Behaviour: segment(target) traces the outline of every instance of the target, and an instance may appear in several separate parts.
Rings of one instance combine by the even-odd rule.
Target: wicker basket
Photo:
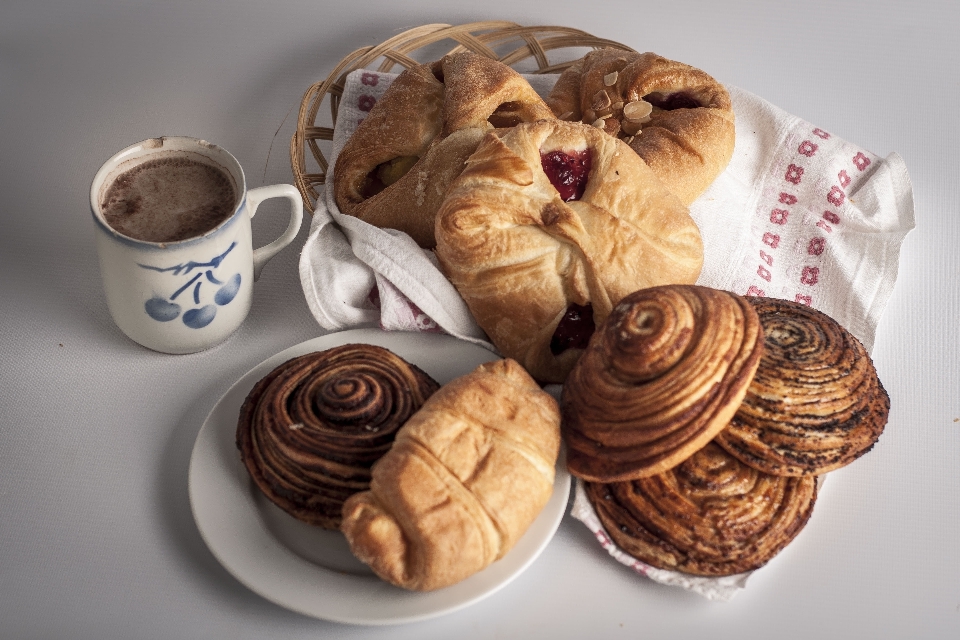
[[[333,141],[333,127],[318,126],[316,120],[323,101],[328,98],[333,124],[336,123],[338,108],[347,74],[381,60],[378,71],[388,72],[397,64],[405,68],[431,61],[413,58],[418,54],[423,55],[427,49],[435,51],[433,44],[446,40],[456,43],[446,54],[466,50],[495,59],[515,68],[532,58],[537,69],[523,69],[528,73],[559,73],[580,56],[568,55],[566,60],[554,63],[548,60],[547,52],[560,50],[591,49],[610,47],[633,51],[630,47],[571,28],[550,26],[525,27],[511,22],[499,21],[485,21],[454,26],[443,24],[426,25],[406,31],[378,45],[360,48],[341,60],[326,79],[311,86],[305,93],[301,102],[296,131],[291,141],[290,154],[295,183],[303,198],[305,207],[312,212],[320,193],[316,187],[326,182],[328,163],[318,141]],[[313,171],[307,168],[308,151],[315,164]]]

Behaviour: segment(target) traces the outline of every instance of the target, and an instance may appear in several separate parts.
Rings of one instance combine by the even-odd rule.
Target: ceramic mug
[[[205,141],[186,137],[161,137],[140,142],[117,153],[100,168],[91,185],[90,198],[103,283],[109,310],[117,326],[131,339],[153,350],[176,354],[194,353],[221,343],[240,326],[248,313],[252,303],[252,286],[266,263],[296,237],[302,222],[302,201],[299,193],[292,185],[280,184],[247,190],[243,171],[238,161],[225,149]],[[236,197],[233,209],[214,229],[186,239],[169,242],[153,242],[125,235],[108,224],[102,209],[105,195],[118,176],[148,161],[166,157],[181,157],[205,163],[220,170],[232,180]],[[289,224],[281,237],[255,251],[252,246],[251,221],[262,201],[277,196],[290,200]]]

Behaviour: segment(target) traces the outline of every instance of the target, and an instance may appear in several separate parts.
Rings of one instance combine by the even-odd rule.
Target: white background
[[[459,5],[441,0],[374,2],[179,0],[145,3],[120,0],[4,0],[0,9],[0,638],[682,638],[960,638],[960,188],[960,15],[953,1],[795,2],[575,2],[555,0],[539,7],[505,0]],[[127,340],[111,322],[101,288],[87,198],[90,181],[103,160],[129,144],[158,135],[191,135],[220,143],[240,159],[250,186],[291,181],[288,147],[302,93],[350,52],[426,22],[461,23],[485,19],[571,26],[702,68],[880,156],[896,151],[904,158],[914,185],[917,227],[903,245],[899,281],[878,330],[873,359],[893,402],[888,427],[872,453],[830,477],[807,529],[730,603],[717,603],[640,578],[607,557],[583,526],[568,517],[539,561],[507,588],[474,607],[433,621],[387,628],[346,627],[301,616],[269,603],[235,581],[208,552],[190,515],[186,483],[189,455],[203,418],[228,386],[267,356],[322,333],[305,307],[295,263],[306,232],[264,270],[247,323],[228,342],[206,353],[174,357],[151,352]],[[282,205],[265,205],[254,224],[255,245],[281,233]]]

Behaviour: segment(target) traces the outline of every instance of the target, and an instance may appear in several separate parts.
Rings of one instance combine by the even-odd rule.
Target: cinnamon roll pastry
[[[341,211],[377,226],[405,231],[423,248],[433,248],[436,213],[452,180],[456,177],[487,131],[553,116],[549,108],[522,76],[502,63],[469,51],[447,56],[429,65],[416,65],[400,74],[361,123],[338,155],[334,168],[334,197]]]
[[[726,576],[753,570],[765,564],[791,542],[808,521],[816,499],[817,482],[815,477],[791,478],[768,475],[743,464],[712,442],[708,444],[678,466],[664,473],[632,481],[612,483],[585,483],[586,493],[606,531],[619,547],[640,560],[658,568],[705,576]]]
[[[669,190],[689,206],[726,167],[732,156],[735,139],[735,120],[729,95],[724,87],[705,72],[685,64],[667,59],[652,53],[637,53],[608,48],[590,52],[562,73],[546,102],[559,118],[592,124],[612,135],[625,140],[646,162]]]
[[[507,554],[543,509],[552,493],[560,441],[558,404],[513,360],[502,360],[485,364],[440,388],[401,429],[390,452],[374,465],[370,490],[354,495],[344,503],[342,529],[354,554],[384,580],[407,589],[426,591],[453,585]]]
[[[765,348],[756,375],[729,426],[717,436],[717,443],[744,463],[771,474],[790,476],[820,475],[848,464],[871,449],[885,428],[889,409],[889,398],[863,345],[851,334],[830,317],[808,306],[789,301],[766,298],[748,298],[759,315],[765,334]]]
[[[330,529],[339,528],[343,502],[350,496],[369,487],[371,465],[391,448],[397,431],[440,385],[420,369],[384,348],[365,344],[351,344],[294,358],[279,366],[257,383],[248,395],[241,408],[236,437],[242,460],[254,482],[267,498],[292,516],[307,523]]]
[[[478,323],[503,354],[520,362],[537,380],[562,383],[595,329],[623,297],[637,289],[671,283],[694,283],[700,272],[704,255],[699,231],[685,206],[662,186],[647,166],[620,141],[581,123],[546,120],[488,134],[450,189],[437,217],[435,251],[442,269],[464,299]]]
[[[726,427],[743,398],[760,361],[763,345],[763,332],[756,312],[745,298],[727,292],[691,285],[669,285],[638,291],[624,298],[600,327],[564,385],[561,398],[564,437],[568,447],[567,466],[573,475],[594,482],[618,482],[661,474],[687,459]]]

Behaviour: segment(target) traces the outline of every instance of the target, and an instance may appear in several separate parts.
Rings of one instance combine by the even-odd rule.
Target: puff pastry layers
[[[791,476],[818,475],[845,466],[872,448],[884,429],[889,411],[889,398],[864,347],[856,338],[828,316],[805,305],[789,301],[766,298],[748,298],[759,315],[765,334],[765,350],[755,377],[728,428],[718,435],[717,443],[745,463],[768,473]]]
[[[379,227],[396,229],[406,232],[422,247],[433,248],[435,216],[448,187],[487,131],[497,127],[509,127],[522,122],[554,117],[548,106],[520,75],[504,64],[470,52],[449,55],[430,65],[416,65],[400,74],[361,123],[338,155],[334,168],[334,196],[340,210]]]
[[[256,485],[276,505],[299,520],[326,528],[339,528],[343,503],[351,494],[368,489],[371,465],[390,448],[397,431],[440,385],[422,371],[386,349],[370,345],[360,344],[344,346],[295,358],[276,368],[256,384],[242,405],[236,436],[242,459]]]
[[[703,252],[699,231],[684,205],[658,181],[651,170],[622,142],[586,124],[546,120],[488,134],[450,189],[436,220],[436,253],[442,269],[465,300],[478,323],[504,355],[518,360],[538,381],[562,382],[583,350],[575,347],[558,352],[550,346],[558,326],[572,306],[589,307],[595,323],[600,325],[623,297],[639,289],[669,283],[693,283],[701,271]],[[554,152],[590,159],[580,198],[565,202],[544,169],[544,157]]]
[[[759,363],[763,345],[760,318],[746,299],[726,292],[697,286],[662,286],[636,292],[624,298],[596,334],[564,385],[561,401],[564,436],[568,446],[567,464],[572,475],[595,482],[616,482],[656,475],[681,463],[723,431],[742,401]]]
[[[735,139],[735,120],[728,92],[721,84],[699,69],[649,53],[641,54],[614,49],[602,49],[589,53],[562,73],[547,101],[556,116],[566,120],[580,120],[588,124],[596,124],[609,134],[628,140],[630,145],[647,163],[664,184],[686,204],[692,203],[726,167],[732,156]]]
[[[504,360],[482,365],[473,372],[441,387],[398,433],[392,450],[374,465],[370,491],[356,494],[344,503],[342,529],[355,555],[387,582],[409,589],[427,591],[454,584],[501,558],[523,534],[549,500],[552,490],[560,441],[559,412],[555,401],[514,361]]]
[[[772,476],[746,466],[711,442],[677,467],[662,474],[627,482],[613,483],[585,483],[586,492],[608,534],[623,549],[635,557],[653,566],[695,575],[722,576],[753,570],[765,564],[795,538],[811,516],[816,497],[816,477],[792,478]]]

